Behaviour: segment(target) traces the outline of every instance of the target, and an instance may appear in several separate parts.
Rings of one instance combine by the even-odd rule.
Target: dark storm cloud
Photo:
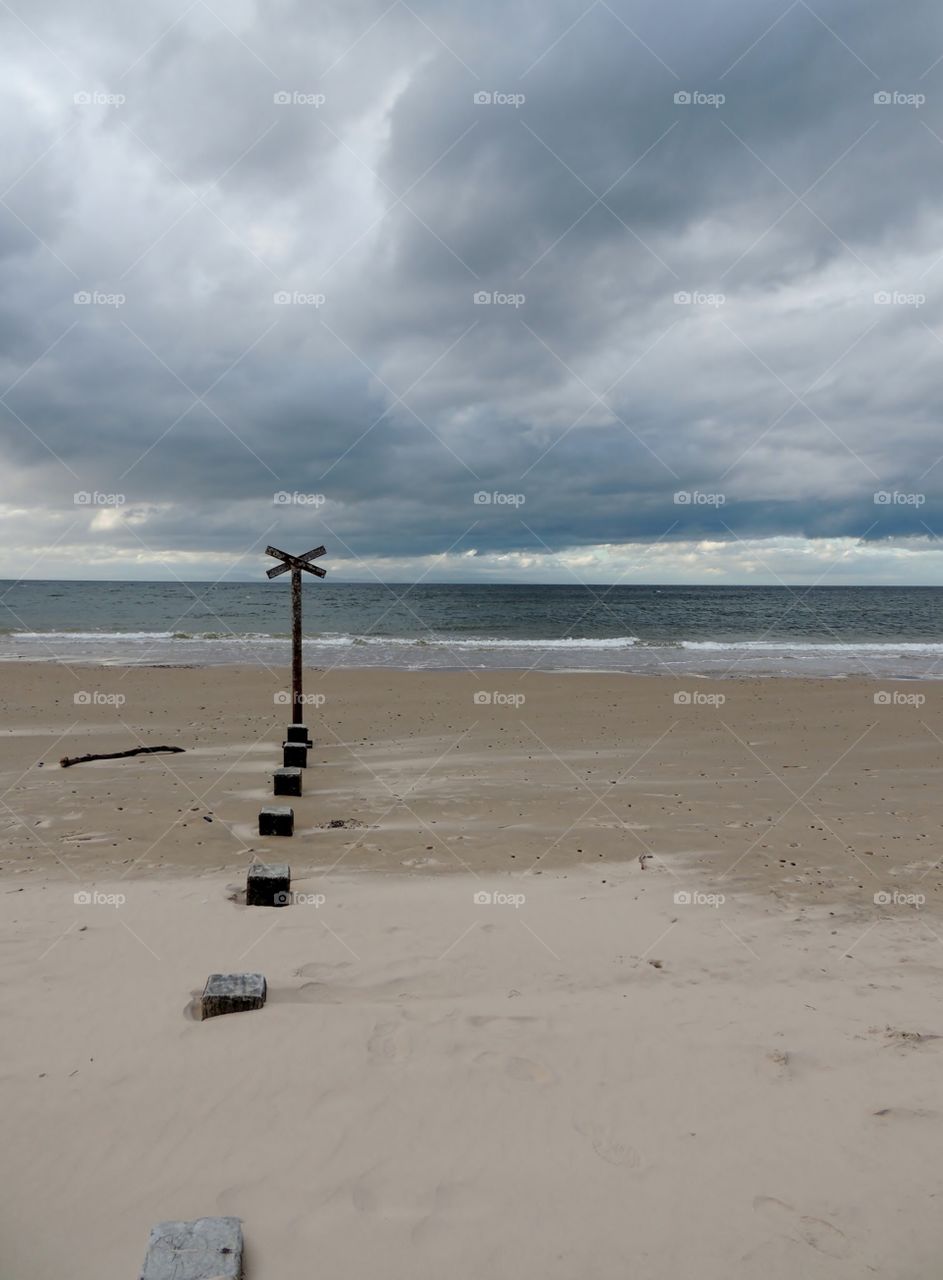
[[[528,553],[660,539],[921,537],[943,525],[940,411],[943,82],[943,19],[929,2],[868,12],[855,3],[474,4],[231,5],[71,6],[47,0],[3,17],[8,74],[2,78],[5,143],[0,164],[0,431],[7,509],[29,512],[32,546],[64,535],[93,555],[239,553],[273,524],[288,539],[325,526],[353,556]],[[108,522],[73,502],[77,490],[121,494],[131,520]]]

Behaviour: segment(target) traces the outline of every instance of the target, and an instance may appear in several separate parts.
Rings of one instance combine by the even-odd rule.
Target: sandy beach
[[[3,1103],[12,1180],[0,1206],[2,1275],[37,1280],[135,1275],[154,1221],[222,1214],[244,1218],[247,1280],[378,1268],[395,1278],[435,1273],[665,1278],[925,1276],[935,1270],[941,972],[939,686],[931,682],[704,680],[568,674],[310,672],[312,749],[293,840],[259,839],[255,821],[281,753],[283,672],[236,668],[132,669],[10,663],[0,668],[2,801]],[[270,994],[264,1010],[199,1023],[192,1004],[210,971],[264,971]],[[297,902],[279,911],[244,906],[245,869],[253,859],[290,861]],[[184,753],[58,767],[60,756],[174,744]]]
[[[0,1203],[0,1280],[938,1280],[943,1179],[943,452],[939,420],[943,301],[943,6],[788,0],[488,4],[369,0],[343,4],[0,0],[0,594],[0,1108],[5,1178]]]

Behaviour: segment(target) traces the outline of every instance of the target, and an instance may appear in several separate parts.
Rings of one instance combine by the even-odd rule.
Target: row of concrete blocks
[[[241,1220],[230,1216],[158,1223],[151,1231],[141,1280],[243,1280],[243,1237]],[[267,994],[266,978],[260,973],[210,974],[201,996],[201,1017],[205,1019],[225,1014],[262,1008]],[[290,867],[286,864],[258,864],[251,866],[247,874],[246,897],[247,906],[282,906],[290,901]],[[308,747],[312,745],[304,725],[291,725],[283,746],[283,767],[274,773],[274,795],[302,796],[301,769],[306,767]],[[293,809],[274,805],[259,813],[259,835],[291,835],[293,831]]]
[[[220,974],[209,975],[203,990],[201,1000],[201,1016],[202,1020],[226,1014],[261,1008],[265,1002],[267,991],[266,978],[260,973]],[[286,864],[271,864],[255,863],[249,868],[246,886],[246,906],[262,906],[279,907],[290,903],[290,867]]]
[[[301,770],[307,768],[307,750],[313,745],[308,733],[307,725],[293,724],[286,729],[286,739],[283,743],[283,767],[274,772],[274,794],[301,796],[302,792]]]
[[[267,989],[265,977],[258,973],[211,974],[207,980],[201,998],[201,1019],[205,1019],[225,1014],[261,1008],[265,1001]],[[291,872],[288,864],[273,864],[255,863],[248,869],[246,887],[246,906],[280,907],[290,903]]]
[[[152,1228],[140,1280],[244,1280],[243,1262],[244,1246],[241,1220],[233,1217],[216,1217],[185,1221],[162,1221]],[[267,993],[267,981],[262,973],[210,974],[201,996],[201,1018],[205,1019],[231,1013],[263,1008]],[[290,897],[290,867],[286,864],[253,864],[247,874],[246,897],[247,905],[278,906],[287,903]]]
[[[283,765],[287,768],[307,768],[307,751],[313,744],[308,732],[307,726],[303,724],[292,724],[287,727],[285,740],[283,742]]]
[[[307,752],[312,743],[306,726],[302,724],[293,724],[287,727],[287,736],[283,744],[283,767],[275,771],[273,779],[273,791],[275,795],[302,796],[302,769],[307,768]],[[259,836],[293,836],[294,813],[290,806],[268,806],[261,810],[259,816]]]

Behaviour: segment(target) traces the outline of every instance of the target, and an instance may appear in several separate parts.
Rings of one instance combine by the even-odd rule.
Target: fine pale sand
[[[0,1098],[7,1177],[0,1203],[0,1274],[4,1280],[87,1280],[136,1275],[156,1221],[227,1213],[245,1219],[247,1280],[326,1275],[560,1278],[921,1277],[937,1274],[943,1053],[940,743],[943,688],[932,683],[841,681],[710,681],[601,675],[363,672],[310,673],[312,749],[293,840],[258,839],[255,816],[270,794],[287,709],[273,700],[285,673],[233,668],[133,669],[17,664],[0,668],[0,944],[2,951]],[[270,993],[264,1010],[197,1022],[192,1003],[210,971],[264,972]],[[244,907],[245,869],[254,858],[291,862],[296,903],[279,911]],[[183,745],[185,753],[58,767],[58,757],[144,745]]]

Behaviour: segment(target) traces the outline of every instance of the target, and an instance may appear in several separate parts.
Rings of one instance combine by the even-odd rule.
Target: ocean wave
[[[135,632],[58,631],[39,632],[18,631],[11,633],[15,640],[35,640],[39,641],[62,640],[81,642],[91,641],[140,640],[169,640],[174,638],[174,633],[168,631],[152,632],[139,631]]]
[[[17,641],[69,641],[78,643],[91,642],[113,643],[117,641],[139,642],[158,641],[217,641],[226,640],[240,642],[267,642],[284,638],[265,633],[238,633],[218,632],[190,633],[175,631],[52,631],[44,632],[16,631],[5,633]]]
[[[911,652],[915,654],[943,654],[943,642],[850,641],[846,642],[790,640],[781,641],[759,640],[717,641],[681,641],[680,646],[686,650],[715,651],[750,651],[776,653],[789,652],[832,653],[845,654],[864,652],[898,654]]]
[[[821,641],[805,639],[717,640],[659,639],[644,640],[637,636],[601,637],[489,637],[460,635],[386,636],[371,634],[326,633],[306,635],[304,641],[305,648],[356,648],[483,651],[513,650],[556,651],[682,650],[707,653],[744,652],[760,654],[836,654],[943,655],[943,641]],[[100,645],[207,644],[230,646],[288,645],[291,638],[284,633],[247,632],[119,631],[18,631],[5,634],[13,642],[60,643]]]
[[[607,649],[624,649],[641,643],[638,637],[594,638],[590,637],[539,639],[534,638],[437,636],[427,637],[390,637],[365,635],[351,636],[306,637],[306,643],[317,644],[340,644],[371,645],[393,647],[436,647],[469,649],[522,648],[549,649],[572,648]]]
[[[540,639],[536,638],[437,636],[410,637],[361,634],[325,633],[305,636],[304,644],[324,646],[446,647],[477,649],[508,648],[586,648],[621,649],[641,643],[638,637],[593,638],[589,637]],[[253,643],[289,643],[289,637],[283,634],[253,633],[154,631],[123,632],[81,631],[19,632],[12,633],[15,640],[91,642],[102,643],[159,641]]]

